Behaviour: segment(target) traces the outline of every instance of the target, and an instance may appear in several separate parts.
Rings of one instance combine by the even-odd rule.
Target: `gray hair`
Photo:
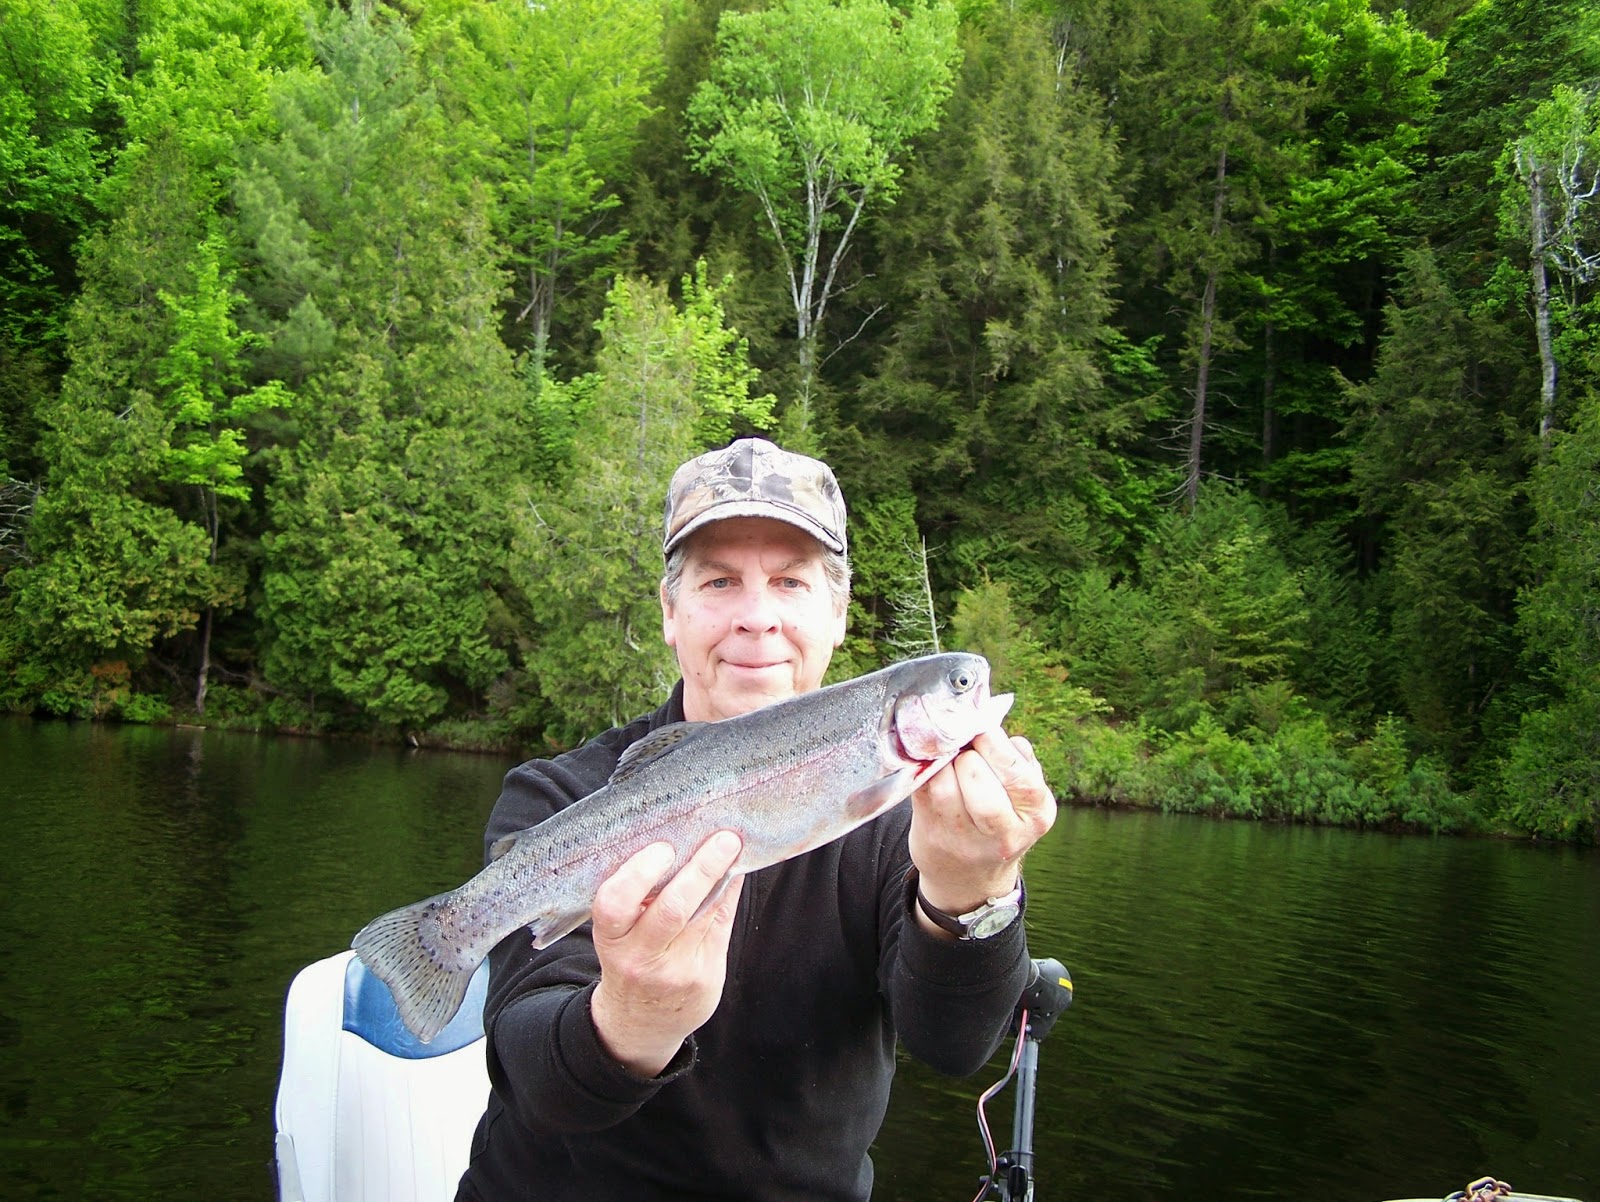
[[[833,550],[819,543],[824,571],[836,609],[841,613],[847,608],[850,597],[851,569],[847,555]],[[687,559],[689,541],[677,544],[667,555],[661,585],[668,606],[676,606]]]

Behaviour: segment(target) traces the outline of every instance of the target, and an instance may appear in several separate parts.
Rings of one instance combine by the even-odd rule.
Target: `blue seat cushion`
[[[342,1029],[352,1032],[383,1052],[403,1059],[424,1059],[447,1054],[471,1043],[483,1036],[482,1013],[488,983],[488,962],[481,963],[473,974],[463,1003],[452,1019],[429,1044],[421,1042],[404,1026],[388,987],[368,970],[358,957],[352,957],[346,969]]]

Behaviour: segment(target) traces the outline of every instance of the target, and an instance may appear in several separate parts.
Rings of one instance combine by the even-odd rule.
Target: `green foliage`
[[[1509,615],[1522,559],[1524,521],[1518,499],[1526,444],[1484,401],[1485,384],[1499,368],[1496,332],[1482,319],[1466,313],[1425,249],[1410,256],[1398,301],[1389,307],[1376,375],[1365,383],[1344,386],[1353,416],[1347,431],[1354,445],[1353,482],[1363,513],[1384,523],[1388,551],[1380,583],[1389,617],[1387,640],[1397,699],[1431,751],[1459,763],[1488,696],[1510,669]]]
[[[1290,673],[1297,686],[1331,720],[1364,724],[1372,718],[1377,666],[1384,652],[1375,613],[1360,595],[1348,550],[1332,527],[1319,526],[1287,538],[1285,551],[1305,599],[1307,622],[1302,646]]]
[[[1420,182],[1422,228],[1463,281],[1478,284],[1487,276],[1498,254],[1496,219],[1500,190],[1494,186],[1495,165],[1508,143],[1523,133],[1530,115],[1559,85],[1581,85],[1600,75],[1600,11],[1591,4],[1569,0],[1500,0],[1473,5],[1449,30],[1444,40],[1450,67],[1441,81],[1439,103],[1426,129],[1428,151],[1436,167]]]
[[[216,597],[216,575],[211,565],[207,533],[158,506],[70,481],[46,490],[34,504],[28,537],[29,562],[10,571],[4,580],[12,605],[8,623],[18,636],[8,641],[4,656],[16,676],[8,704],[28,709],[37,701],[53,712],[93,715],[112,712],[121,700],[109,696],[101,668],[109,662],[120,665],[122,683],[126,685],[130,662],[138,664],[158,641],[190,626]]]
[[[1279,73],[1306,81],[1305,150],[1292,169],[1267,183],[1261,228],[1266,244],[1262,294],[1257,309],[1242,319],[1249,341],[1265,349],[1261,368],[1242,367],[1251,382],[1260,373],[1263,479],[1277,491],[1310,499],[1329,517],[1345,518],[1348,501],[1336,489],[1348,462],[1329,446],[1344,418],[1339,393],[1327,387],[1328,366],[1363,373],[1370,359],[1370,330],[1377,319],[1373,273],[1398,260],[1416,223],[1416,181],[1425,164],[1421,128],[1433,109],[1445,64],[1442,46],[1411,26],[1402,12],[1383,19],[1363,0],[1301,0],[1283,7],[1281,19],[1297,32],[1285,45]]]
[[[1063,788],[1072,775],[1067,750],[1074,728],[1083,718],[1103,712],[1107,706],[1083,687],[1069,682],[1067,671],[1028,629],[1027,615],[1014,606],[1009,585],[1002,582],[988,582],[960,594],[951,623],[951,647],[984,655],[991,665],[993,687],[997,692],[1012,691],[1018,697],[1007,720],[1007,730],[1030,740],[1048,779]]]
[[[491,640],[490,615],[509,533],[506,482],[525,472],[517,381],[492,317],[500,296],[482,194],[458,159],[437,150],[447,140],[443,117],[420,77],[405,28],[380,12],[372,17],[331,12],[318,30],[319,72],[284,76],[277,94],[281,136],[259,147],[239,179],[242,224],[259,262],[251,285],[257,312],[274,341],[304,345],[317,327],[315,356],[304,359],[292,432],[274,451],[260,605],[265,674],[278,687],[395,725],[416,726],[444,712],[456,691],[482,690],[509,666],[505,651]]]
[[[227,243],[215,234],[199,244],[194,269],[194,291],[176,298],[163,289],[157,294],[171,313],[175,339],[157,366],[156,381],[164,389],[173,432],[165,457],[165,476],[174,483],[199,485],[219,495],[248,501],[251,492],[243,481],[244,429],[237,424],[269,408],[282,408],[290,403],[290,393],[276,379],[244,392],[241,354],[255,340],[239,332],[231,315],[239,300],[233,289],[234,274],[222,272],[220,259]]]
[[[417,741],[567,743],[654,703],[674,673],[656,630],[659,493],[679,458],[755,429],[833,462],[849,497],[856,589],[834,680],[944,640],[986,648],[1060,789],[1081,799],[1289,819],[1445,827],[1467,820],[1463,791],[1500,827],[1566,840],[1593,837],[1597,796],[1593,401],[1600,375],[1593,148],[1600,9],[1568,0],[1075,0],[1066,6],[934,0],[785,0],[772,4],[431,0],[420,6],[304,6],[301,0],[11,0],[0,8],[0,705],[112,719],[195,717],[254,728],[405,730]]]
[[[1535,470],[1531,489],[1537,521],[1537,582],[1521,596],[1517,624],[1551,699],[1548,708],[1525,714],[1501,774],[1505,817],[1518,828],[1537,835],[1567,839],[1600,835],[1600,400],[1589,397],[1571,433],[1557,435],[1549,459]]]
[[[1166,740],[1150,765],[1159,806],[1166,810],[1277,820],[1360,826],[1400,824],[1435,831],[1459,830],[1468,821],[1465,801],[1451,792],[1440,769],[1422,760],[1398,774],[1392,747],[1358,747],[1342,754],[1322,720],[1316,717],[1284,725],[1268,739],[1246,739],[1230,734],[1210,718]],[[1393,739],[1382,727],[1373,741]]]
[[[542,727],[548,741],[568,746],[657,704],[676,676],[674,658],[661,639],[661,613],[655,587],[661,572],[661,521],[668,481],[677,464],[707,448],[706,434],[723,435],[735,424],[760,428],[770,422],[771,398],[747,395],[754,376],[744,358],[743,343],[722,324],[720,300],[701,276],[685,280],[685,305],[680,313],[660,286],[639,280],[619,279],[609,293],[595,375],[575,390],[553,381],[546,384],[552,408],[568,396],[583,404],[583,421],[574,424],[569,456],[557,477],[523,488],[514,513],[510,581],[531,621],[521,640],[522,695],[510,716],[523,725]]]
[[[839,273],[852,236],[868,207],[892,204],[899,188],[901,161],[912,138],[936,125],[955,65],[955,12],[947,0],[918,0],[900,9],[882,0],[784,0],[773,8],[745,13],[727,10],[720,19],[711,76],[699,88],[688,109],[696,166],[723,173],[735,187],[757,198],[779,251],[793,307],[799,353],[801,414],[794,436],[806,436],[806,413],[816,369],[816,338],[830,301],[844,282]]]
[[[125,204],[144,156],[154,144],[172,138],[194,170],[188,181],[198,205],[213,207],[225,198],[240,147],[270,136],[275,122],[270,96],[274,75],[310,65],[305,7],[297,0],[161,0],[139,8],[137,70],[114,84],[113,94],[125,126],[117,166],[102,191],[102,202],[115,208]]]
[[[72,246],[92,220],[91,200],[101,171],[102,149],[96,126],[106,64],[100,59],[90,23],[74,0],[9,0],[0,14],[0,347],[17,348],[60,340],[63,312],[73,281]]]
[[[1101,386],[1111,300],[1109,231],[1120,204],[1109,185],[1117,161],[1099,100],[1061,74],[1045,21],[1009,10],[995,10],[965,36],[961,70],[939,135],[906,173],[902,212],[877,237],[899,286],[887,295],[898,328],[854,404],[841,404],[837,419],[874,441],[875,459],[900,458],[920,500],[918,518],[934,534],[936,583],[944,591],[976,585],[987,573],[1014,583],[1023,604],[1048,612],[1077,570],[1093,562],[1103,527],[1125,516],[1117,445],[1130,437],[1148,408],[1140,397],[1120,402]]]
[[[1275,543],[1258,500],[1220,486],[1205,489],[1193,514],[1171,513],[1159,524],[1141,562],[1141,582],[1149,594],[1153,621],[1144,638],[1154,673],[1146,700],[1153,721],[1177,728],[1224,704],[1228,695],[1256,684],[1285,679],[1305,649],[1309,615],[1299,580]]]
[[[662,70],[661,7],[646,0],[570,0],[550,5],[455,2],[427,5],[421,35],[437,44],[437,75],[447,111],[464,115],[474,128],[467,135],[480,141],[475,158],[495,189],[494,222],[512,274],[516,323],[541,366],[559,301],[572,285],[606,272],[624,238],[620,230],[605,228],[605,215],[621,202],[615,190],[649,106],[648,93]]]

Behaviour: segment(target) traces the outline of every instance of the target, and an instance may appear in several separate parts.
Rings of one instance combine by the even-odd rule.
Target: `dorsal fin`
[[[709,724],[704,722],[680,722],[658,728],[629,746],[622,754],[610,778],[610,784],[616,784],[633,775],[647,765],[674,751]]]
[[[521,829],[501,837],[492,844],[488,854],[491,862],[499,859],[509,851],[526,831]]]

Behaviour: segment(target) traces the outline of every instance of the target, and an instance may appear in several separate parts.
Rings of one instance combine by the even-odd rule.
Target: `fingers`
[[[984,733],[923,787],[914,802],[924,821],[939,829],[942,844],[966,846],[971,859],[1013,861],[1054,825],[1055,801],[1030,742],[1024,738],[1008,736],[999,730]]]
[[[593,904],[594,931],[597,939],[617,940],[626,936],[636,923],[649,897],[669,870],[675,858],[673,848],[665,842],[658,842],[644,848],[625,861],[598,889]]]
[[[727,830],[712,835],[662,889],[640,920],[668,940],[689,926],[717,890],[723,887],[743,845],[738,836]]]
[[[709,922],[719,915],[731,916],[728,893],[737,901],[737,888],[730,888],[711,906],[704,905],[725,882],[742,849],[740,838],[729,830],[713,834],[677,872],[668,877],[676,857],[672,847],[664,842],[653,843],[629,858],[598,888],[593,907],[595,938],[616,942],[636,933],[654,943],[668,944],[695,921]]]
[[[709,1018],[722,994],[730,939],[743,877],[729,878],[743,847],[738,836],[724,830],[710,838],[674,873],[675,853],[666,843],[653,844],[632,856],[598,889],[593,908],[595,950],[601,966],[600,979],[590,1000],[590,1014],[602,1044],[618,1062],[643,1076],[652,1076],[668,1063],[685,1038]]]

